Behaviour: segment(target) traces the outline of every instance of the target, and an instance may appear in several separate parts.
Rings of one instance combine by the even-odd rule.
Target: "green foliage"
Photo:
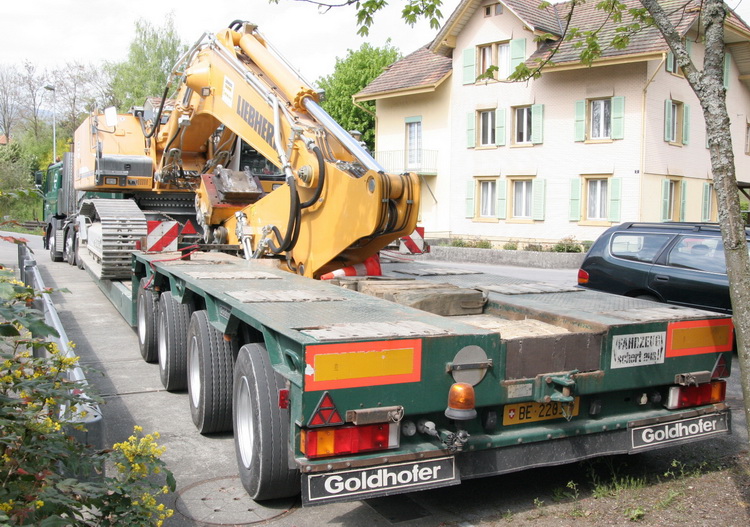
[[[159,458],[165,449],[156,445],[157,433],[142,436],[140,427],[126,440],[103,452],[96,452],[76,439],[76,432],[85,430],[80,423],[92,403],[99,401],[85,382],[71,380],[69,373],[77,366],[78,358],[61,352],[49,338],[57,333],[44,322],[43,315],[31,306],[40,293],[14,279],[12,273],[0,267],[0,526],[24,525],[51,526],[74,525],[120,526],[160,526],[173,512],[157,502],[159,496],[175,489],[174,478]],[[104,464],[111,464],[117,470],[114,476],[104,476]]]
[[[492,244],[489,240],[479,239],[469,240],[465,240],[461,238],[452,238],[449,245],[453,247],[477,248],[484,249],[492,249]]]
[[[541,244],[537,244],[531,243],[526,245],[524,248],[525,251],[536,252],[544,252],[544,248]]]
[[[374,149],[375,128],[374,109],[374,102],[365,102],[360,104],[370,111],[359,108],[353,104],[352,97],[383,72],[390,65],[401,58],[400,52],[387,41],[386,45],[382,48],[374,47],[369,44],[365,43],[356,51],[348,50],[346,58],[342,59],[337,58],[333,74],[318,79],[317,84],[326,94],[321,106],[347,131],[356,130],[362,133],[362,139],[370,150]]]
[[[629,521],[636,522],[641,521],[645,519],[646,511],[642,507],[639,506],[635,507],[630,507],[626,509],[625,514]]]
[[[581,245],[577,242],[573,236],[569,236],[561,239],[553,246],[552,251],[555,252],[576,253],[580,253],[582,249]]]
[[[41,214],[41,200],[34,189],[33,172],[38,165],[38,158],[33,151],[29,151],[20,143],[12,142],[0,149],[0,202],[1,220],[6,216],[19,221],[38,219]]]
[[[136,35],[130,46],[127,61],[107,64],[106,68],[112,77],[111,90],[117,105],[121,111],[126,111],[132,106],[141,106],[148,96],[161,96],[172,68],[180,56],[188,48],[180,39],[174,27],[174,17],[171,13],[165,20],[163,26],[155,27],[143,19],[136,21],[135,26]]]
[[[518,250],[518,242],[514,241],[508,241],[503,245],[503,249],[506,250],[514,250],[512,251]]]

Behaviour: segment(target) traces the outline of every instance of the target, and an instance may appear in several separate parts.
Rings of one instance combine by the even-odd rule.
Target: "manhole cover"
[[[178,512],[187,518],[209,525],[227,525],[238,526],[249,525],[266,521],[287,514],[295,505],[297,497],[269,501],[265,501],[261,504],[250,499],[243,487],[238,476],[214,478],[195,483],[180,491],[176,503],[176,508]]]

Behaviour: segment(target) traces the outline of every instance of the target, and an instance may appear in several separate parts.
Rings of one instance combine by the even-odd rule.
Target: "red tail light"
[[[583,285],[588,284],[589,280],[589,273],[583,269],[579,269],[578,271],[577,280],[579,285]]]
[[[348,454],[352,454],[397,448],[399,444],[399,423],[381,423],[377,424],[354,426],[345,426],[310,429],[303,429],[301,433],[301,442],[300,449],[305,456],[310,459]]]
[[[692,407],[718,403],[724,401],[726,396],[726,381],[714,381],[694,386],[674,386],[670,388],[666,404],[666,409],[676,409]]]

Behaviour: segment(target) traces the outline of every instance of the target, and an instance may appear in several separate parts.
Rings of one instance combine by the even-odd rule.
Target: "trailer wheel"
[[[186,348],[188,327],[192,310],[192,306],[180,303],[174,299],[170,292],[164,292],[160,296],[157,339],[158,343],[158,354],[161,382],[167,391],[175,391],[184,390],[187,385],[187,376],[186,369],[187,358]]]
[[[53,225],[48,234],[47,242],[51,261],[56,262],[60,262],[63,258],[61,253],[56,251],[55,242],[55,230]]]
[[[70,265],[75,265],[75,233],[72,228],[68,229],[65,235],[65,240],[63,253],[63,257],[66,262]]]
[[[153,363],[158,361],[158,343],[157,339],[158,325],[158,295],[153,291],[146,288],[149,281],[145,277],[140,280],[137,298],[137,330],[141,355],[146,362]]]
[[[272,367],[266,350],[259,344],[248,344],[241,348],[234,367],[233,408],[234,442],[240,477],[244,487],[252,499],[259,501],[292,496],[300,493],[300,475],[298,469],[290,467],[289,441],[290,433],[290,412],[278,407],[278,391],[285,386],[283,379]]]
[[[199,432],[205,434],[232,430],[232,402],[233,356],[231,343],[224,340],[223,335],[210,324],[206,311],[200,310],[192,314],[188,334],[188,353],[187,357],[188,389],[192,419]]]

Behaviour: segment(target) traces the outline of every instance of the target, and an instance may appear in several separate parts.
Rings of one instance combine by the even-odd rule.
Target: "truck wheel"
[[[188,334],[188,354],[187,358],[188,388],[192,419],[199,432],[203,434],[228,431],[232,430],[232,402],[233,356],[231,343],[224,340],[223,335],[210,324],[205,310],[192,313]]]
[[[69,265],[76,265],[75,258],[75,231],[71,228],[66,232],[64,248],[63,255],[65,259]]]
[[[84,270],[84,264],[82,259],[80,255],[80,240],[78,236],[76,236],[74,245],[75,249],[75,257],[76,265],[79,269]]]
[[[158,296],[154,291],[145,288],[149,280],[143,277],[140,281],[137,298],[137,329],[139,342],[140,352],[143,358],[146,362],[153,363],[158,361],[157,323],[158,307]]]
[[[62,261],[62,254],[56,251],[55,244],[55,230],[54,228],[50,230],[48,236],[48,240],[47,240],[50,256],[51,261],[58,262]]]
[[[158,330],[158,354],[161,382],[168,391],[184,390],[187,385],[186,365],[187,361],[187,333],[192,307],[186,304],[181,304],[174,299],[170,292],[161,293],[159,305]]]
[[[249,344],[241,347],[234,369],[233,398],[233,416],[235,449],[241,481],[251,498],[257,501],[293,496],[300,492],[300,475],[298,469],[290,467],[288,449],[290,433],[290,412],[278,407],[278,391],[285,387],[283,379],[272,367],[266,350],[259,344]]]

